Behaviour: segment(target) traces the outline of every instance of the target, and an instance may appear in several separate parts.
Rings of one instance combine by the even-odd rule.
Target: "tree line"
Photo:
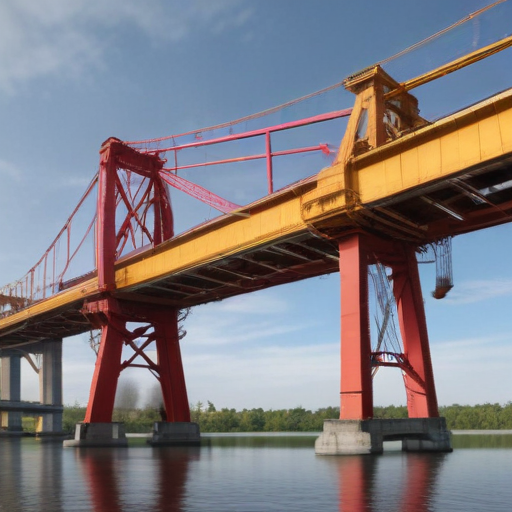
[[[238,411],[233,408],[221,408],[219,411],[211,401],[206,404],[199,402],[191,406],[191,421],[198,423],[202,433],[217,432],[311,432],[323,430],[323,420],[339,418],[339,407],[321,408],[315,411],[308,410],[300,406],[292,409],[265,410],[261,408],[245,409]],[[456,404],[448,406],[440,407],[440,415],[445,417],[449,430],[469,430],[512,429],[512,401],[504,405],[487,403],[473,406]],[[113,421],[123,421],[127,432],[136,433],[151,432],[154,421],[162,421],[161,409],[152,405],[141,408],[118,407],[114,408]],[[76,404],[64,407],[63,424],[64,431],[73,432],[76,423],[83,420],[86,408]],[[403,406],[391,406],[383,407],[375,406],[374,411],[374,418],[390,419],[407,418],[407,408]]]

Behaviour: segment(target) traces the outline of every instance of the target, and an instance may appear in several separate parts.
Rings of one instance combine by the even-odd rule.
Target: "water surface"
[[[61,442],[42,441],[31,438],[0,438],[0,512],[31,511],[148,511],[208,511],[212,512],[307,511],[337,512],[390,511],[422,512],[427,511],[477,511],[510,512],[512,500],[512,435],[457,435],[453,438],[454,452],[449,454],[406,454],[398,450],[396,443],[390,445],[392,449],[379,456],[315,456],[313,446],[316,435],[260,435],[234,434],[204,436],[203,446],[195,448],[150,448],[143,439],[132,439],[128,449],[89,448],[85,449],[62,448]]]

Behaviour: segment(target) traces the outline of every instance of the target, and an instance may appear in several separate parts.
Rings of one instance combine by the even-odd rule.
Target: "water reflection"
[[[39,487],[39,494],[40,500],[34,510],[50,510],[53,512],[60,512],[64,510],[62,502],[63,469],[62,450],[62,441],[45,440],[44,438],[38,442],[39,449],[35,450],[38,459]]]
[[[455,453],[450,454],[406,453],[396,450],[377,456],[322,457],[314,454],[315,436],[263,435],[220,435],[205,437],[201,448],[151,448],[142,440],[130,440],[129,449],[63,449],[60,442],[43,442],[32,439],[0,438],[0,511],[17,512],[40,510],[47,512],[101,512],[162,511],[179,512],[192,511],[253,512],[258,511],[301,512],[315,510],[346,512],[409,512],[446,511],[480,512],[484,510],[509,511],[512,498],[512,488],[508,483],[512,469],[512,436],[454,436]]]
[[[443,464],[446,459],[447,453],[436,454],[422,453],[410,453],[406,455],[406,473],[405,488],[403,492],[401,503],[403,512],[427,512],[432,510],[432,504],[438,483],[438,477]]]
[[[139,447],[128,449],[112,449],[92,448],[75,451],[89,490],[91,509],[95,512],[122,512],[140,500],[141,509],[155,511],[182,512],[183,508],[190,462],[199,460],[200,447],[143,448]],[[127,495],[132,496],[128,504],[126,499]],[[137,494],[134,489],[140,489]]]
[[[157,461],[156,470],[158,474],[157,480],[158,484],[157,489],[157,503],[153,510],[160,511],[178,512],[182,511],[186,494],[186,485],[189,472],[190,462],[199,460],[200,447],[171,447],[169,448],[154,448],[154,455]]]
[[[20,481],[19,476],[21,473],[21,439],[0,439],[0,485],[1,507],[5,507],[5,510],[14,511],[20,510],[21,496]]]
[[[411,453],[397,453],[388,453],[384,456],[352,456],[333,458],[333,463],[337,466],[339,487],[339,512],[352,512],[394,510],[404,512],[427,512],[432,510],[432,503],[435,495],[438,476],[447,454]]]
[[[96,512],[120,512],[122,511],[118,481],[120,471],[122,467],[118,449],[107,450],[103,449],[87,448],[89,449],[76,450],[77,457],[82,467],[82,471],[88,486],[91,502],[91,509]]]
[[[340,512],[359,512],[371,509],[372,497],[377,466],[377,458],[372,456],[365,457],[361,456],[346,456],[336,461],[338,464],[339,496],[339,508]]]

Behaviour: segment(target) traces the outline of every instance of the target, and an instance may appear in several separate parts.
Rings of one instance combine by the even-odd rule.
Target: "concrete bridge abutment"
[[[445,418],[437,417],[435,418],[381,419],[355,420],[325,420],[323,431],[315,443],[315,453],[319,455],[343,455],[366,454],[383,454],[383,442],[388,441],[402,440],[402,451],[417,452],[452,452],[450,431],[447,430]]]

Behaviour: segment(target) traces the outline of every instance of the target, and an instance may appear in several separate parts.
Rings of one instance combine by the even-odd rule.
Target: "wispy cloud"
[[[458,351],[462,351],[476,347],[487,347],[491,345],[498,345],[512,341],[512,335],[508,334],[495,334],[488,336],[483,336],[468,338],[464,338],[452,340],[443,340],[436,343],[437,346],[448,352]]]
[[[512,339],[509,333],[487,336],[454,340],[432,344],[432,356],[439,400],[440,404],[445,405],[456,403],[477,403],[494,402],[505,403],[510,400],[510,390],[512,386],[512,374],[510,370],[510,361],[512,357]]]
[[[476,280],[464,282],[454,288],[444,300],[445,304],[469,304],[504,296],[512,295],[512,279],[506,279],[496,278],[487,280]]]
[[[261,341],[269,339],[275,339],[277,343],[280,337],[286,334],[300,331],[306,326],[302,324],[285,325],[281,325],[270,322],[261,323],[257,323],[253,321],[241,320],[239,324],[226,320],[219,322],[197,325],[188,329],[188,331],[193,337],[192,343],[196,346],[202,346],[206,345],[211,346],[243,344],[252,341]]]
[[[288,303],[270,290],[262,293],[238,296],[222,302],[210,305],[203,309],[197,307],[187,321],[186,327],[188,334],[185,342],[197,347],[206,345],[213,346],[242,344],[251,341],[274,339],[278,342],[283,335],[299,331],[310,325],[306,322],[300,321],[291,322],[285,315],[289,307]]]
[[[322,406],[337,405],[339,398],[339,382],[338,343],[313,345],[301,347],[255,347],[251,354],[236,352],[229,354],[184,354],[189,393],[189,397],[192,402],[209,400],[221,407],[250,408],[254,407],[277,408],[293,407],[299,405],[314,409]]]
[[[270,291],[264,294],[250,295],[242,295],[233,300],[221,302],[217,304],[213,304],[210,308],[210,314],[217,315],[217,313],[238,314],[248,313],[258,315],[266,315],[270,314],[274,315],[282,313],[289,309],[289,303],[282,298],[272,295]]]
[[[251,9],[237,0],[192,0],[187,2],[156,0],[149,4],[134,0],[39,0],[19,0],[15,2],[0,2],[0,60],[2,67],[0,78],[0,90],[13,93],[18,86],[38,77],[58,74],[59,78],[81,75],[85,70],[103,65],[104,54],[111,43],[112,31],[121,27],[142,33],[156,42],[178,42],[190,36],[197,30],[218,34],[226,30],[244,25],[251,16]]]

